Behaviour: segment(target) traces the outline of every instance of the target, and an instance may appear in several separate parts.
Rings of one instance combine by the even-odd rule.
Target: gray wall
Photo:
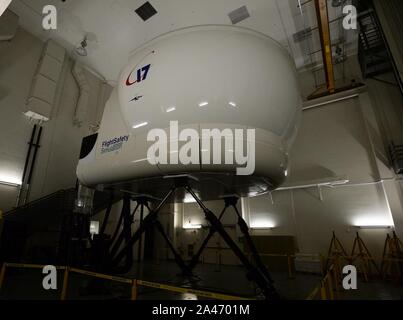
[[[25,157],[27,150],[27,143],[32,130],[30,125],[22,112],[31,86],[32,78],[35,72],[42,50],[43,44],[33,36],[19,28],[17,35],[12,41],[0,42],[0,130],[1,134],[0,145],[0,180],[5,177],[12,177],[21,178]],[[0,210],[6,210],[15,204],[16,188],[0,185]]]
[[[358,225],[394,225],[398,234],[402,237],[403,227],[401,221],[403,214],[403,204],[401,183],[389,167],[382,128],[386,126],[397,136],[403,132],[403,127],[399,121],[399,113],[403,106],[402,98],[393,87],[384,88],[384,84],[372,81],[365,92],[354,98],[304,111],[301,126],[290,158],[291,174],[285,186],[300,186],[329,181],[348,179],[348,184],[332,187],[321,187],[322,201],[317,187],[293,189],[273,192],[273,201],[267,196],[249,199],[251,219],[255,216],[264,217],[277,226],[268,234],[290,234],[296,236],[298,248],[301,252],[326,254],[333,229],[348,251],[351,250],[357,228],[351,227]],[[379,258],[382,252],[386,233],[391,230],[363,230],[359,231],[372,253]],[[391,121],[385,124],[378,115],[380,110]]]
[[[70,58],[66,58],[58,90],[57,100],[55,104],[51,120],[43,125],[43,134],[32,183],[30,201],[61,189],[74,187],[76,179],[75,170],[79,155],[82,138],[90,133],[90,126],[95,125],[101,119],[104,105],[112,88],[89,72],[84,72],[90,87],[90,94],[87,120],[80,128],[73,125],[73,117],[79,93],[78,87],[71,73],[73,62]],[[15,38],[8,42],[0,42],[0,181],[2,176],[11,176],[21,179],[23,168],[33,125],[23,113],[33,77],[43,48],[44,43],[26,31],[20,28]],[[0,210],[6,211],[14,206],[18,188],[0,185]]]

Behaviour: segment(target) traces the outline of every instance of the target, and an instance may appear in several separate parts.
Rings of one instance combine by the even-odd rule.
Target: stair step
[[[371,72],[367,72],[366,71],[365,78],[369,78],[381,75],[393,71],[393,68],[387,68],[383,69]]]

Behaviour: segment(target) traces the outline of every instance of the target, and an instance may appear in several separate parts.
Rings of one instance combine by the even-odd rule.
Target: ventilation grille
[[[249,17],[250,17],[250,15],[246,6],[243,6],[229,13],[228,15],[232,23],[232,24],[236,24],[244,20]]]
[[[147,2],[135,10],[135,11],[140,17],[143,21],[146,21],[156,14],[157,14],[157,12],[155,8],[147,1]]]

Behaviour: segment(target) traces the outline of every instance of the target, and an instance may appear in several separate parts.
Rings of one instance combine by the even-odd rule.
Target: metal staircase
[[[392,142],[389,147],[390,154],[392,162],[392,164],[396,174],[403,174],[403,145],[394,145]]]
[[[358,56],[362,72],[364,79],[376,77],[376,76],[393,71],[393,64],[386,44],[383,37],[381,28],[378,21],[375,13],[372,8],[358,14],[357,22],[360,28],[358,50]]]

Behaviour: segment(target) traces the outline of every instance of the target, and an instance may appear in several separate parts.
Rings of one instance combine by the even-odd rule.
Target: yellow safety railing
[[[170,292],[181,293],[189,293],[197,296],[202,297],[220,300],[251,300],[246,298],[235,296],[211,292],[193,289],[191,288],[178,287],[159,283],[135,279],[130,279],[122,277],[108,275],[70,267],[56,266],[57,269],[64,270],[62,290],[60,296],[60,300],[66,300],[67,298],[69,278],[71,273],[83,274],[92,277],[118,282],[127,284],[131,286],[131,300],[136,300],[138,295],[138,287],[140,286],[156,288]],[[7,268],[42,269],[45,265],[11,263],[10,263],[3,263],[0,273],[0,291],[1,291]]]
[[[338,287],[340,279],[340,276],[337,271],[334,264],[331,265],[323,279],[320,280],[320,282],[309,295],[305,300],[313,300],[317,299],[324,300],[334,300],[338,298]]]
[[[229,295],[198,290],[193,289],[189,288],[177,287],[172,286],[163,284],[140,280],[136,280],[136,284],[139,286],[149,287],[156,288],[168,291],[180,293],[188,293],[193,294],[197,296],[214,299],[221,300],[251,300],[246,298]]]
[[[372,262],[377,263],[381,266],[380,268],[379,275],[385,278],[387,275],[387,270],[382,270],[385,268],[382,268],[382,263],[403,263],[403,258],[384,258],[364,257],[360,257],[360,259],[361,259],[367,263]],[[337,257],[329,257],[329,259],[328,260],[332,262],[336,269],[341,273],[340,269],[341,261],[342,259],[349,264],[354,264],[353,262],[356,257],[355,256],[347,255],[340,255]],[[369,280],[368,279],[368,276],[372,276],[373,274],[369,264],[367,265],[363,265],[362,268],[361,273],[364,274],[365,281]]]

